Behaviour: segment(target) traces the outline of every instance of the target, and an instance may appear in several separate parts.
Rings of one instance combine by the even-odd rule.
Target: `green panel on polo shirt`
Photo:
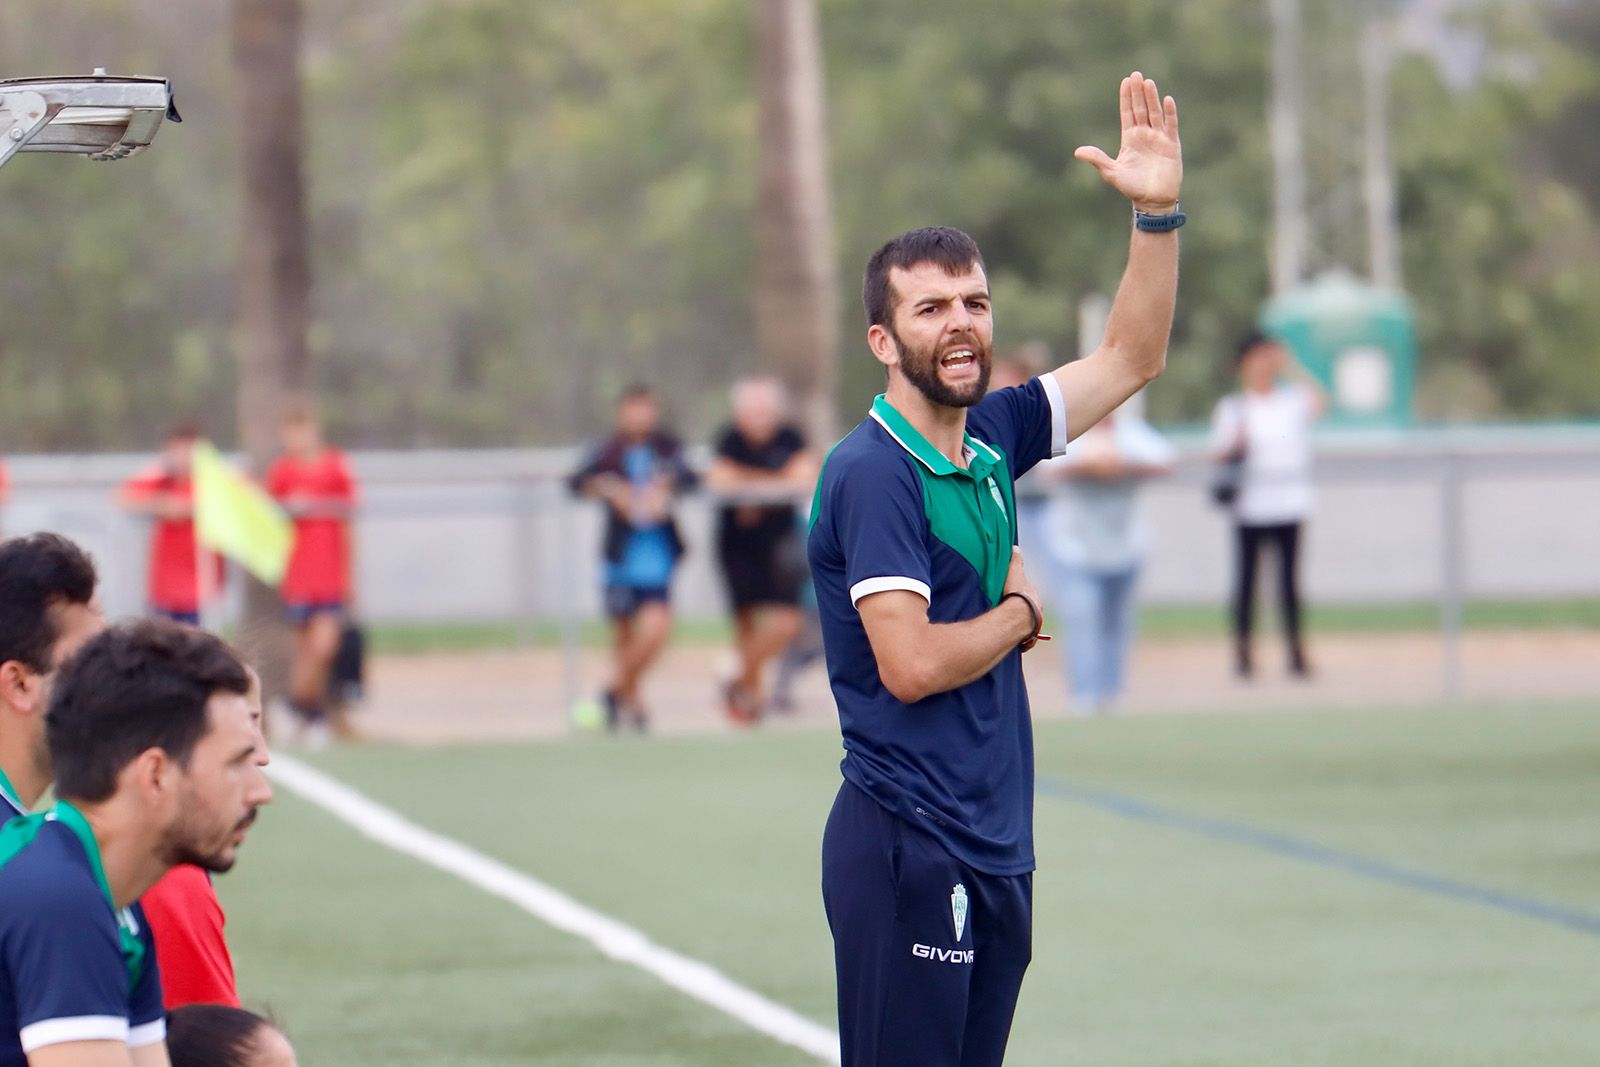
[[[990,604],[997,604],[1003,592],[1015,538],[1013,485],[1005,455],[968,434],[964,434],[965,469],[957,466],[935,448],[881,394],[874,399],[871,415],[916,461],[922,484],[925,513],[933,536],[967,560],[977,571]]]

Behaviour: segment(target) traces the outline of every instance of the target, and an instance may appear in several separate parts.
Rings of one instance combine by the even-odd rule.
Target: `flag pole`
[[[213,629],[208,624],[208,609],[215,595],[215,557],[203,543],[199,535],[201,495],[195,491],[193,466],[191,458],[190,472],[191,532],[194,542],[196,570],[196,612],[200,628],[207,630]],[[191,444],[191,457],[194,452]]]

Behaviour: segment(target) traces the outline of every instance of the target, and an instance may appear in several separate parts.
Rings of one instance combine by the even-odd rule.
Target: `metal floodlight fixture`
[[[169,81],[158,77],[110,77],[103,68],[97,68],[91,76],[0,79],[0,167],[19,152],[53,152],[83,155],[94,160],[118,160],[149,146],[165,118],[181,123]]]

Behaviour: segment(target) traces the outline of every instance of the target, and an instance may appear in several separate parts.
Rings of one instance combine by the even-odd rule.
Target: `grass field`
[[[553,646],[561,641],[559,624],[539,621],[522,627],[514,623],[388,624],[370,627],[369,634],[374,652],[386,653],[512,648],[524,645]],[[1463,623],[1469,629],[1526,629],[1575,628],[1600,629],[1600,599],[1481,601],[1464,604]],[[1415,602],[1384,604],[1319,604],[1308,607],[1306,626],[1309,633],[1377,633],[1438,630],[1441,614],[1437,603]],[[1141,608],[1139,622],[1141,635],[1150,638],[1224,637],[1229,623],[1220,605],[1151,605]],[[675,626],[675,640],[686,643],[728,643],[731,630],[725,619],[680,619]],[[603,622],[586,622],[580,628],[581,642],[591,647],[608,643],[610,633]],[[1276,624],[1269,611],[1268,626]]]
[[[1420,711],[1141,717],[1047,722],[1039,727],[1035,960],[1025,987],[1007,1063],[1032,1067],[1570,1065],[1600,1062],[1600,732],[1592,706],[1553,705]],[[308,1065],[785,1065],[815,1062],[447,875],[387,850],[280,788],[234,872],[219,882],[246,1001],[276,1010]],[[423,825],[493,855],[819,1022],[833,1025],[831,948],[818,896],[818,837],[837,782],[837,737],[823,731],[423,749],[372,747],[331,752],[316,764]],[[1540,917],[1529,913],[1539,902],[1567,910]]]

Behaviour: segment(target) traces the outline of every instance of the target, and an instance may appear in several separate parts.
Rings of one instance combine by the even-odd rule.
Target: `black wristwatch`
[[[1158,215],[1141,212],[1135,207],[1133,211],[1134,227],[1140,231],[1161,233],[1172,231],[1184,225],[1188,217],[1181,211],[1181,203],[1175,202],[1173,212]]]

